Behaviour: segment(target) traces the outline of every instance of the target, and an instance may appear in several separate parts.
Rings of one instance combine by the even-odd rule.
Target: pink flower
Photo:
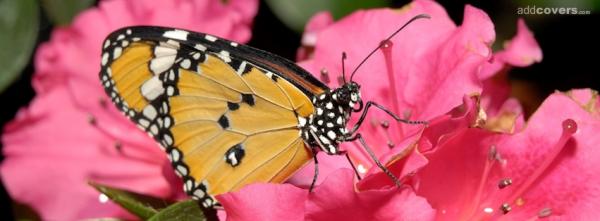
[[[172,182],[177,182],[164,154],[152,139],[136,128],[111,105],[100,84],[98,78],[102,40],[112,31],[127,25],[156,25],[171,26],[209,33],[245,43],[250,37],[250,25],[257,9],[258,1],[232,0],[224,4],[220,1],[163,0],[155,1],[135,1],[113,0],[101,2],[97,8],[89,9],[78,15],[71,26],[55,29],[49,42],[41,45],[37,52],[35,62],[36,72],[32,83],[37,93],[29,107],[21,110],[15,120],[5,127],[2,137],[5,159],[0,167],[0,175],[11,197],[18,202],[28,204],[39,213],[44,220],[74,220],[98,217],[124,217],[124,211],[111,202],[103,203],[97,191],[87,185],[88,180],[159,197],[173,199],[183,194],[177,183],[175,188]]]
[[[332,24],[334,22],[331,14],[327,11],[323,11],[316,14],[307,22],[301,41],[301,46],[298,50],[296,56],[296,61],[302,61],[310,58],[314,50],[317,40],[317,36],[318,32]]]
[[[514,67],[525,67],[541,61],[542,57],[542,52],[533,35],[522,19],[519,19],[517,25],[517,33],[515,37],[505,44],[505,49],[495,53],[493,59],[488,63],[484,65],[479,75],[479,77],[483,80],[482,105],[489,117],[487,126],[485,127],[496,131],[509,132],[519,131],[524,124],[523,111],[520,105],[516,99],[510,97],[510,86],[507,77],[508,71]]]
[[[288,184],[255,184],[242,188],[239,192],[227,193],[216,197],[223,205],[227,212],[227,221],[254,220],[309,220],[313,221],[322,220],[431,220],[435,213],[424,198],[418,197],[408,189],[398,189],[394,187],[390,188],[357,192],[354,189],[354,172],[347,169],[341,169],[334,172],[319,186],[311,193],[304,189]]]
[[[527,123],[523,131],[513,134],[500,134],[477,128],[464,128],[457,134],[438,145],[435,150],[424,154],[428,161],[427,165],[417,171],[414,177],[416,194],[425,198],[437,210],[437,220],[535,220],[545,217],[568,220],[595,220],[600,213],[596,210],[600,205],[600,180],[597,175],[600,167],[600,151],[596,150],[600,143],[595,133],[600,130],[600,121],[597,110],[598,104],[597,93],[590,90],[573,91],[575,98],[571,98],[561,93],[555,93],[549,97]]]
[[[383,105],[403,117],[415,120],[432,120],[441,116],[463,103],[463,96],[480,94],[482,90],[479,72],[492,56],[490,46],[496,37],[491,19],[482,11],[467,4],[462,25],[456,26],[448,16],[442,7],[433,1],[418,0],[398,10],[386,9],[365,10],[354,13],[318,31],[316,46],[312,58],[299,64],[323,80],[330,79],[329,86],[337,88],[342,71],[340,59],[343,51],[349,56],[346,62],[347,77],[364,57],[402,24],[418,14],[428,14],[432,18],[418,20],[409,25],[390,41],[392,45],[377,52],[359,69],[352,80],[361,84],[363,101],[371,100]],[[359,131],[364,135],[365,139],[379,157],[390,152],[399,153],[418,138],[422,126],[409,125],[397,123],[382,111],[373,108]],[[354,161],[365,171],[373,166],[372,161],[363,149],[355,143],[345,143],[342,147],[349,151]],[[298,175],[313,174],[309,167]],[[340,161],[337,167],[349,167],[347,162]],[[358,119],[356,114],[350,125]],[[380,172],[378,168],[373,168],[374,172]],[[324,172],[320,177],[327,177]]]

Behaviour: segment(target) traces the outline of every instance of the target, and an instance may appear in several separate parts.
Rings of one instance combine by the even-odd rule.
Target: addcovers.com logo
[[[578,9],[580,8],[574,7],[547,7],[543,6],[539,7],[534,5],[533,6],[519,7],[517,9],[517,14],[522,15],[588,15],[591,13],[590,10]]]

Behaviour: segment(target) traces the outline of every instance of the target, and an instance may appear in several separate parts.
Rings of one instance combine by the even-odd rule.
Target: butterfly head
[[[347,108],[351,108],[355,112],[362,111],[363,104],[360,93],[360,85],[355,82],[351,81],[334,90],[334,94],[338,104],[342,105]],[[356,104],[359,104],[358,108],[354,108]]]

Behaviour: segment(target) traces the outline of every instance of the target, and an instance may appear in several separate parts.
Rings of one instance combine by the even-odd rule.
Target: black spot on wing
[[[250,94],[242,94],[242,102],[243,102],[251,106],[253,106],[255,103],[254,97]]]
[[[245,155],[245,151],[241,145],[242,144],[236,144],[227,150],[225,154],[225,161],[233,167],[234,167],[240,164],[242,159]]]
[[[239,109],[239,104],[230,102],[227,102],[228,108],[228,109],[233,111]]]
[[[278,82],[277,81],[279,77],[277,75],[273,74],[272,73],[271,78],[274,82]]]
[[[222,115],[218,120],[219,125],[224,129],[226,129],[230,127],[228,118],[224,115]]]

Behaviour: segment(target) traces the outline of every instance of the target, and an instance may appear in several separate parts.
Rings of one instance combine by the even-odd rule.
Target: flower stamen
[[[552,209],[548,207],[544,208],[538,212],[538,217],[540,218],[544,218],[549,216],[552,215]]]
[[[320,80],[325,83],[327,84],[330,83],[330,79],[328,70],[326,68],[322,68],[320,71]]]
[[[480,206],[481,198],[483,194],[485,187],[486,182],[487,184],[487,179],[493,166],[496,161],[500,158],[495,145],[491,145],[489,150],[487,159],[484,166],[483,173],[479,181],[477,190],[473,202],[472,206],[467,208],[471,208],[466,217],[473,217],[477,211],[476,211]],[[485,208],[484,211],[492,211],[494,210],[490,208]]]
[[[395,113],[399,113],[400,108],[399,108],[397,87],[395,79],[394,65],[392,55],[393,41],[387,39],[380,42],[380,47],[379,47],[383,54],[384,58],[389,85],[390,92],[392,96],[391,95],[392,107],[392,111]],[[396,127],[398,131],[397,132],[401,137],[405,137],[401,126],[398,127]]]
[[[499,182],[498,186],[501,190],[502,189],[506,187],[511,185],[512,184],[512,180],[509,178],[505,178],[507,179],[503,179]]]
[[[99,99],[99,103],[100,107],[105,108],[109,107],[107,105],[108,103],[106,98],[104,97],[100,97]]]
[[[550,165],[564,148],[569,140],[577,130],[577,124],[574,120],[570,119],[563,120],[562,126],[563,130],[561,136],[558,141],[550,151],[544,159],[540,165],[531,175],[527,176],[527,178],[519,187],[509,199],[509,202],[513,202],[523,194],[540,176]]]
[[[507,203],[503,203],[501,206],[501,211],[504,213],[502,214],[506,214],[512,210],[511,206]]]
[[[87,118],[87,122],[91,125],[93,126],[96,125],[97,122],[95,116],[91,114],[88,114]]]

